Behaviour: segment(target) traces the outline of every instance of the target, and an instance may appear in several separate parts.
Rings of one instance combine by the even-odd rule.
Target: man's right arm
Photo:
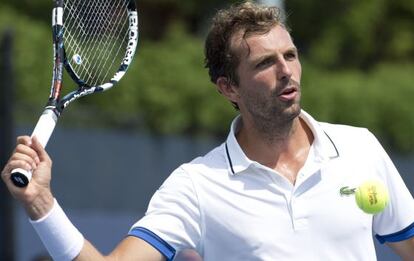
[[[104,256],[96,250],[96,249],[89,241],[85,240],[83,247],[79,255],[75,259],[75,261],[87,261],[91,260],[98,261],[103,260],[118,261],[127,260],[164,261],[166,260],[164,256],[157,250],[143,240],[132,236],[128,236],[120,242],[118,246],[107,256]]]
[[[1,174],[3,180],[11,194],[22,204],[35,227],[38,232],[41,231],[40,237],[51,244],[45,248],[54,248],[56,244],[58,249],[65,249],[65,239],[67,235],[79,241],[74,260],[78,261],[91,260],[115,260],[119,261],[126,260],[138,260],[159,261],[166,260],[163,255],[144,240],[131,236],[126,237],[108,256],[104,256],[88,241],[82,237],[57,204],[50,189],[51,172],[52,162],[48,154],[36,139],[25,136],[17,138],[17,146]],[[12,169],[20,168],[33,171],[33,177],[27,187],[23,188],[16,187],[11,181],[10,177]],[[65,229],[56,231],[48,228],[55,226],[59,229],[61,223]],[[57,251],[59,255],[63,254],[64,251]],[[57,242],[62,238],[62,243]],[[71,240],[67,241],[72,244]],[[55,233],[59,231],[63,233]]]

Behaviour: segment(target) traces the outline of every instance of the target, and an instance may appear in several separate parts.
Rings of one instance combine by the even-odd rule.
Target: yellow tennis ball
[[[382,212],[387,205],[389,201],[389,197],[388,192],[386,188],[380,181],[375,181],[371,180],[362,183],[355,191],[355,199],[358,207],[366,213],[371,214],[376,214]]]

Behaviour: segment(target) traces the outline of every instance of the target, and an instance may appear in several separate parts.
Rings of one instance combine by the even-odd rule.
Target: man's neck
[[[309,150],[314,138],[311,130],[307,124],[301,118],[297,117],[290,122],[282,124],[277,128],[272,131],[264,132],[257,129],[253,124],[249,124],[249,121],[245,122],[242,121],[242,125],[236,137],[242,149],[249,159],[256,161],[280,173],[294,183],[297,173],[304,164],[306,160]]]

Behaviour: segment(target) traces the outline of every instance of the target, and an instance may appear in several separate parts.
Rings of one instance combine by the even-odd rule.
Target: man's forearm
[[[414,261],[414,237],[412,237],[408,239],[403,241],[392,243],[387,243],[394,251],[396,253],[401,257],[403,261]]]
[[[101,261],[116,260],[108,256],[103,256],[89,241],[85,239],[84,242],[83,246],[79,254],[74,260],[77,261]]]
[[[34,220],[31,219],[30,222],[50,254],[54,260],[73,260],[80,252],[84,244],[84,237],[71,222],[55,199],[49,212],[44,215],[40,215],[46,208],[41,203],[31,208],[36,215],[34,216],[42,216],[41,218]]]

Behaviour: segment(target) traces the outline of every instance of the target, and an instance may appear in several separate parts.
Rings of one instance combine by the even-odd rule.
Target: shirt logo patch
[[[341,187],[339,193],[340,191],[340,195],[343,196],[349,196],[355,194],[356,188],[349,188],[349,186],[343,186],[345,187]]]

